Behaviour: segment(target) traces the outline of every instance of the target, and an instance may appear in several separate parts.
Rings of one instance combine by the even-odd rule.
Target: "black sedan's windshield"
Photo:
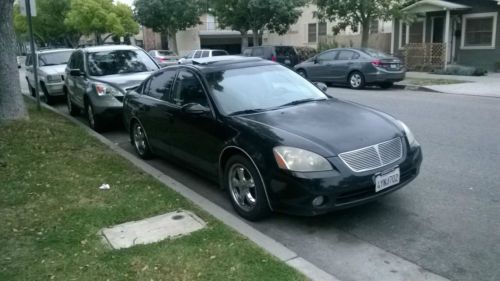
[[[219,72],[209,73],[207,79],[216,100],[225,114],[229,114],[247,113],[270,110],[286,106],[296,105],[301,103],[327,99],[327,96],[312,84],[294,72],[284,67],[277,65],[272,65],[268,66],[260,66],[227,70]]]
[[[39,66],[45,66],[58,65],[67,64],[68,60],[74,50],[70,50],[68,51],[52,52],[43,54],[39,54]]]
[[[111,51],[106,51],[89,53],[87,56],[88,69],[91,76],[104,76],[108,75],[132,73],[153,71],[158,69],[157,65],[141,50],[113,50]]]

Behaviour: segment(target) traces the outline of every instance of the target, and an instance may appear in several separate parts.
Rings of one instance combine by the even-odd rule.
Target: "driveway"
[[[374,203],[314,218],[304,218],[277,214],[265,221],[251,224],[256,228],[284,244],[303,257],[342,280],[415,280],[419,279],[436,280],[428,271],[453,280],[478,280],[491,281],[500,279],[500,235],[500,143],[500,99],[395,90],[382,91],[376,90],[355,91],[342,88],[330,88],[329,92],[336,97],[361,103],[388,112],[408,124],[422,145],[424,153],[424,160],[419,177],[406,187]],[[232,212],[232,208],[226,196],[215,184],[175,163],[156,158],[147,162],[219,205]],[[122,128],[104,133],[106,137],[128,151],[134,151],[125,132]],[[67,111],[62,104],[57,107],[62,111]],[[425,272],[420,275],[412,275],[417,271]]]

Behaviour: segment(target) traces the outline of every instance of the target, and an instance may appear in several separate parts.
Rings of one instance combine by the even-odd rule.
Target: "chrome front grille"
[[[402,158],[403,152],[402,142],[401,138],[396,138],[391,140],[356,150],[342,153],[339,154],[340,159],[352,170],[356,172],[362,172],[376,169],[395,162]]]

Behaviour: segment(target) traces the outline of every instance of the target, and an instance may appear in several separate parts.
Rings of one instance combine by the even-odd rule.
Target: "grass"
[[[435,79],[415,78],[409,78],[405,80],[404,79],[404,83],[408,85],[422,86],[439,85],[446,85],[451,84],[466,83],[467,81],[458,80],[446,79]]]
[[[305,280],[301,274],[269,255],[245,238],[193,205],[188,201],[150,176],[139,170],[94,139],[86,134],[84,130],[47,110],[35,111],[32,103],[28,102],[30,120],[0,124],[0,280],[207,280]],[[111,250],[103,244],[98,232],[101,228],[177,210],[184,209],[193,211],[207,222],[207,227],[188,236],[122,250]],[[104,183],[110,184],[112,189],[103,191],[97,188]]]

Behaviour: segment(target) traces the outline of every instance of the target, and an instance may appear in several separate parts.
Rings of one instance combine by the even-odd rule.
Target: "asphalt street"
[[[500,145],[500,99],[398,90],[366,90],[358,91],[342,88],[330,88],[329,93],[338,98],[352,101],[382,110],[405,122],[414,132],[424,151],[424,160],[419,177],[401,190],[370,204],[313,218],[306,218],[276,214],[269,219],[258,223],[251,223],[254,227],[285,245],[322,269],[345,281],[394,280],[417,280],[414,273],[430,272],[452,280],[500,280]],[[158,158],[148,161],[163,172],[219,205],[232,212],[232,208],[225,194],[213,183],[177,163]],[[102,134],[129,152],[133,149],[123,128],[117,128]],[[62,102],[57,108],[67,112]],[[21,72],[21,81],[25,90],[25,81]]]

